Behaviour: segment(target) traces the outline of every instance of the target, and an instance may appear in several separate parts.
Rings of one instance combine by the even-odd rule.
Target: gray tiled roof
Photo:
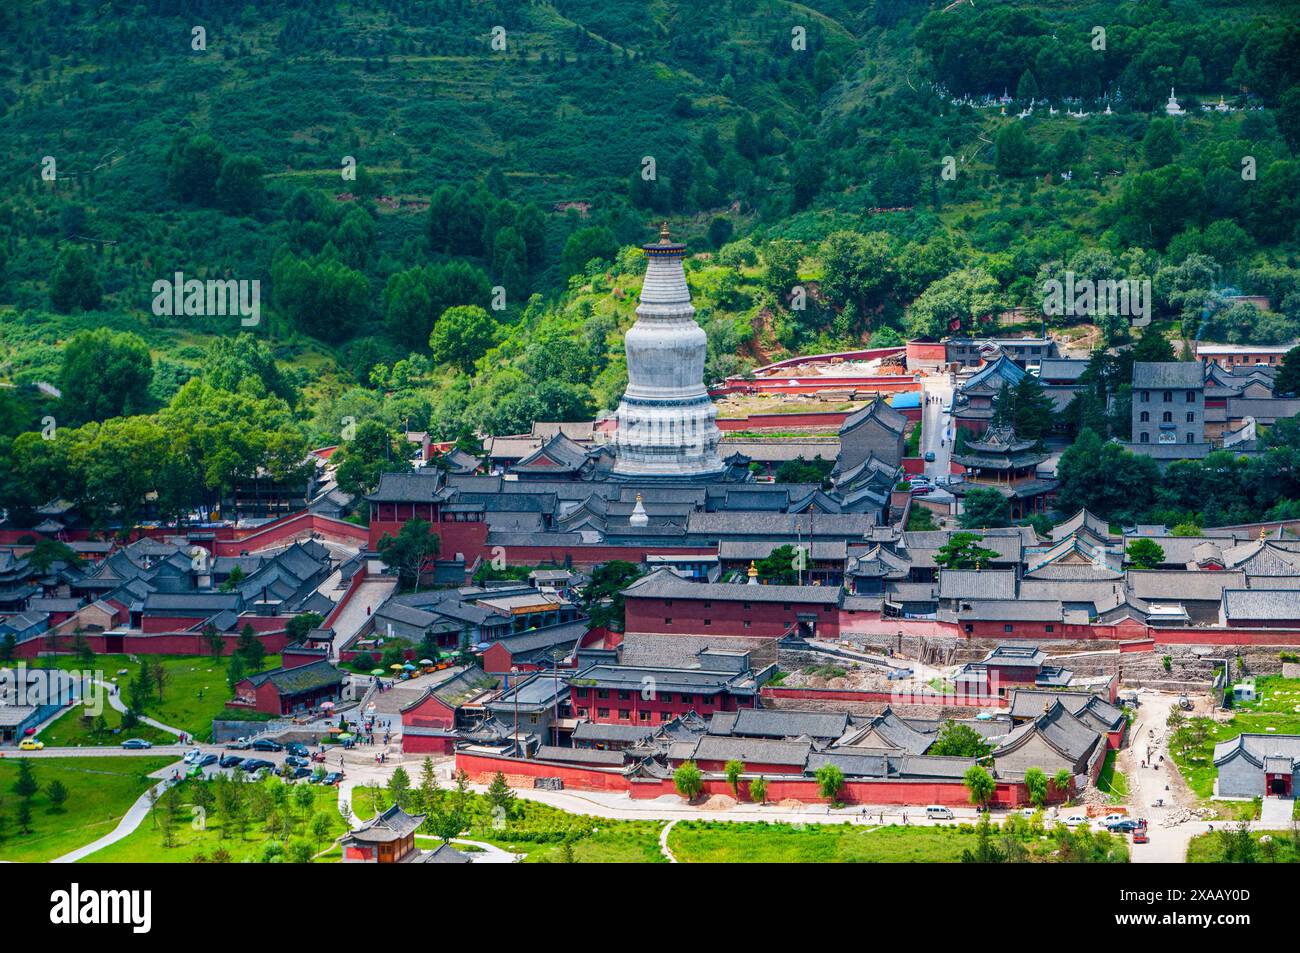
[[[751,585],[746,584],[693,582],[678,575],[667,569],[660,569],[638,580],[623,591],[625,596],[730,601],[807,603],[837,605],[841,591],[839,587],[827,586]]]
[[[1006,570],[962,570],[942,569],[939,574],[938,599],[1001,599],[1014,600],[1016,596],[1016,576],[1014,571]]]
[[[1228,620],[1290,621],[1300,619],[1300,590],[1270,589],[1225,589],[1223,593],[1224,614]]]
[[[1133,389],[1167,389],[1198,390],[1204,386],[1204,373],[1202,365],[1198,362],[1135,362],[1133,366],[1132,385]]]

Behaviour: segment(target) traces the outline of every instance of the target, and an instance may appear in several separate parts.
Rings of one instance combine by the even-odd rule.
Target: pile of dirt
[[[737,806],[737,801],[729,795],[716,794],[711,796],[696,806],[701,810],[722,811],[728,810]]]
[[[788,798],[779,802],[778,806],[784,809],[802,811],[806,806],[803,801],[793,798]]]

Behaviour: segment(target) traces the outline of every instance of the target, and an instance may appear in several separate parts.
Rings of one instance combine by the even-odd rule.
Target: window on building
[[[631,720],[631,711],[627,709],[621,709],[619,712],[619,720]]]
[[[1188,412],[1186,415],[1186,422],[1190,424],[1195,422],[1195,416],[1194,412]]]
[[[742,624],[743,628],[747,629],[751,627],[751,623],[750,620],[744,620]]]
[[[1149,433],[1143,431],[1140,435],[1139,443],[1149,443]]]
[[[598,708],[598,717],[603,718],[608,718],[610,714],[610,708]]]
[[[1049,633],[1054,632],[1054,625],[1048,623],[1045,627],[1045,631]]]
[[[588,710],[585,708],[577,708],[577,716],[579,719],[583,719],[587,717]]]
[[[711,626],[711,619],[707,618],[703,620],[703,625],[706,626]]]
[[[664,599],[663,602],[664,606],[671,606],[672,604],[672,600],[670,599]]]
[[[631,696],[629,691],[623,690],[618,691],[618,700],[628,700]]]
[[[1191,444],[1195,442],[1195,434],[1189,431],[1186,435],[1186,443]]]
[[[1186,402],[1191,403],[1195,402],[1196,398],[1196,392],[1191,390],[1187,391],[1185,396]]]
[[[1167,403],[1172,401],[1172,391],[1163,391],[1163,401]]]
[[[786,610],[790,610],[791,608],[791,604],[789,603],[784,603],[783,605],[783,609]]]
[[[638,712],[639,721],[644,722],[649,722],[651,719],[651,711],[642,710]]]
[[[742,605],[744,609],[748,609],[752,608],[751,603],[747,601],[746,601],[742,603]]]
[[[1013,626],[1010,624],[1004,624],[1004,633],[1011,633],[1013,630]]]
[[[1146,403],[1150,401],[1150,391],[1141,391],[1141,402]]]
[[[1142,411],[1140,415],[1140,422],[1150,422],[1150,413],[1147,411]]]
[[[598,689],[596,694],[598,699],[609,699],[609,691],[606,689]]]
[[[667,625],[671,625],[673,621],[671,617],[665,617],[664,620],[664,624]]]
[[[681,704],[689,704],[693,702],[693,695],[684,693],[681,696]]]
[[[711,601],[707,600],[706,599],[703,603],[703,608],[710,608],[711,606]]]
[[[672,717],[672,714],[668,711],[664,710],[659,712],[659,717],[660,721],[665,722],[669,721]]]

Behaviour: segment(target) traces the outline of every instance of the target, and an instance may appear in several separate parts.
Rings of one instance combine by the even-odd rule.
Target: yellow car
[[[29,738],[20,742],[18,750],[31,751],[43,750],[44,745],[41,741]]]

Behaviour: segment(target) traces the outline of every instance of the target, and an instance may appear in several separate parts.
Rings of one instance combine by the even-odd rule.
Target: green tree
[[[210,206],[215,202],[217,186],[225,160],[225,153],[217,142],[208,135],[179,135],[170,148],[167,157],[167,183],[174,195],[183,201]]]
[[[681,797],[689,802],[697,798],[703,790],[703,775],[694,761],[687,761],[680,765],[674,772],[673,778],[675,788]]]
[[[962,504],[961,524],[965,528],[1007,527],[1011,521],[1009,500],[995,488],[975,486],[965,494]]]
[[[1285,355],[1274,380],[1274,390],[1276,395],[1300,395],[1300,345],[1290,349]],[[1296,87],[1297,92],[1300,92],[1300,87]]]
[[[102,328],[75,333],[64,348],[58,383],[67,416],[77,421],[98,420],[137,413],[145,409],[148,399],[147,393],[153,372],[152,360],[147,346],[137,335]]]
[[[743,762],[739,760],[732,759],[727,761],[724,767],[724,771],[727,781],[733,792],[733,796],[738,800],[740,799],[739,788],[740,779],[745,772],[745,766]]]
[[[1004,384],[995,397],[993,419],[995,423],[1011,426],[1019,437],[1029,440],[1040,440],[1049,434],[1053,426],[1055,415],[1053,402],[1037,378],[1026,374],[1016,385]]]
[[[241,215],[254,213],[262,207],[265,201],[265,191],[263,180],[265,169],[261,160],[254,156],[231,156],[223,162],[215,187],[216,204],[227,213]]]
[[[949,720],[940,727],[935,741],[927,751],[929,755],[972,758],[984,758],[991,752],[991,748],[984,738],[968,725]]]
[[[409,774],[401,767],[397,767],[390,777],[387,787],[391,802],[400,806],[404,810],[409,806],[411,791],[411,784]]]
[[[997,552],[979,545],[983,540],[983,536],[974,533],[957,532],[952,534],[936,553],[935,561],[941,568],[958,570],[967,569],[981,569],[998,556]]]
[[[476,305],[449,307],[437,321],[430,335],[428,343],[436,362],[452,364],[467,373],[472,373],[476,361],[486,353],[496,340],[496,325],[490,315],[482,308]]]
[[[591,226],[576,230],[566,240],[561,256],[561,262],[564,274],[570,276],[583,273],[590,261],[612,262],[616,258],[618,251],[618,244],[612,232],[604,226]]]
[[[1025,771],[1024,782],[1031,801],[1037,807],[1042,808],[1046,802],[1048,791],[1048,780],[1046,774],[1039,767],[1031,767]]]
[[[509,786],[503,773],[499,771],[494,774],[487,791],[487,798],[493,814],[494,820],[498,818],[503,821],[509,818],[515,801],[515,795]]]
[[[1052,785],[1063,798],[1068,796],[1073,780],[1072,773],[1066,768],[1062,768],[1056,772],[1051,781]]]
[[[12,785],[13,792],[24,801],[30,801],[40,789],[31,761],[27,759],[20,759],[18,763],[18,775]]]
[[[775,548],[767,557],[756,561],[755,566],[759,579],[768,584],[781,585],[794,585],[798,583],[801,572],[807,569],[807,547],[785,544]]]
[[[242,660],[247,671],[259,672],[264,664],[265,654],[265,647],[252,626],[246,623],[241,631],[236,644],[235,652]]]
[[[377,549],[386,566],[398,570],[399,583],[402,587],[418,590],[421,572],[440,550],[440,541],[431,524],[424,520],[405,520],[396,537],[384,532],[377,545]]]
[[[374,491],[383,472],[397,472],[409,467],[404,457],[405,444],[380,421],[366,420],[357,426],[353,439],[344,443],[336,459],[336,480],[340,489],[356,497]]]
[[[81,247],[68,245],[61,251],[50,279],[50,302],[55,311],[70,313],[75,310],[92,311],[100,307],[102,290],[88,252]]]
[[[766,803],[766,796],[768,788],[768,783],[766,779],[761,776],[750,781],[749,786],[749,795],[752,802],[760,804]]]
[[[844,776],[842,770],[833,763],[827,762],[819,767],[815,773],[819,791],[822,796],[834,804],[838,804],[838,796],[844,784]]]
[[[963,782],[967,790],[971,803],[980,807],[987,807],[995,792],[996,785],[992,777],[985,768],[978,765],[973,765],[964,773]]]
[[[1026,175],[1032,172],[1037,160],[1037,150],[1025,131],[1024,122],[1011,122],[995,137],[995,166],[999,174],[1018,177]]]
[[[1130,543],[1126,549],[1126,556],[1132,568],[1142,570],[1156,569],[1165,561],[1165,554],[1164,549],[1152,539],[1146,537],[1137,539]]]
[[[592,628],[604,628],[618,632],[624,631],[624,600],[623,591],[643,575],[639,565],[621,560],[612,560],[594,567],[589,583],[582,591],[583,606]]]

